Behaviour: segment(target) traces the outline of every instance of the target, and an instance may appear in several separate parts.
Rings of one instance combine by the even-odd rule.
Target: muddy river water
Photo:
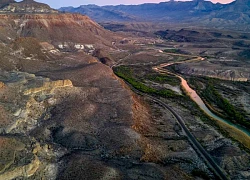
[[[247,129],[239,125],[235,124],[230,121],[226,119],[224,119],[218,116],[209,110],[209,109],[205,104],[203,101],[196,92],[196,91],[191,88],[190,87],[185,79],[179,75],[175,74],[170,72],[163,68],[174,64],[176,63],[166,63],[155,67],[153,69],[158,72],[171,74],[176,76],[177,77],[181,79],[181,84],[186,93],[187,93],[194,102],[198,104],[201,109],[208,115],[214,119],[221,122],[225,123],[230,126],[239,130],[249,136],[250,136],[250,130]]]

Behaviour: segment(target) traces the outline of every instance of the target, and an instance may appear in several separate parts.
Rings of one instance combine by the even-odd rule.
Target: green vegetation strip
[[[211,103],[212,102],[214,103],[225,112],[226,115],[229,120],[234,123],[237,123],[244,126],[248,128],[250,128],[250,122],[246,120],[242,114],[243,113],[238,112],[234,106],[226,99],[221,96],[215,89],[212,84],[208,84],[208,85],[205,89],[201,94],[207,101]]]
[[[136,89],[144,93],[150,94],[152,95],[156,95],[164,97],[174,97],[179,96],[174,92],[172,91],[167,89],[159,90],[155,89],[144,84],[134,77],[134,73],[132,69],[128,67],[124,66],[120,66],[115,68],[114,69],[115,74],[126,81],[130,84]],[[160,81],[163,81],[162,77],[160,77],[156,80]]]
[[[172,53],[177,55],[178,56],[180,54],[186,55],[191,54],[187,52],[180,49],[177,49],[173,48],[171,49],[165,49],[164,52],[167,53]]]
[[[179,49],[165,49],[164,52],[169,53],[177,53],[175,54],[179,53],[178,54],[184,53]]]
[[[159,74],[152,74],[146,75],[146,77],[145,78],[151,81],[162,84],[168,84],[174,86],[179,86],[180,84],[180,82],[179,78],[177,78],[174,76],[162,74],[157,73]]]

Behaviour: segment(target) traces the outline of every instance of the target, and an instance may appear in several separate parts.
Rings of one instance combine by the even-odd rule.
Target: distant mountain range
[[[131,21],[143,21],[185,23],[191,23],[214,27],[219,28],[231,28],[246,31],[250,29],[250,0],[237,0],[231,3],[227,4],[213,3],[209,1],[201,0],[195,0],[193,1],[188,1],[184,2],[180,1],[172,1],[157,3],[149,3],[138,5],[129,5],[107,6],[87,5],[83,5],[77,8],[71,7],[63,7],[59,9],[60,11],[71,12],[79,13],[87,15],[93,19],[99,22],[110,22],[114,21],[118,22]]]

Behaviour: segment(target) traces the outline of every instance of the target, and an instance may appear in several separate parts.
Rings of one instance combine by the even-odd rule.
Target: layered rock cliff
[[[41,41],[45,41],[50,42],[55,46],[67,49],[85,48],[89,48],[91,46],[111,46],[114,39],[114,34],[111,32],[106,30],[86,16],[81,15],[77,14],[0,14],[0,24],[3,31],[3,36],[0,40],[5,42],[9,42],[13,41],[17,37],[32,37],[36,38]],[[5,32],[6,28],[10,29]]]

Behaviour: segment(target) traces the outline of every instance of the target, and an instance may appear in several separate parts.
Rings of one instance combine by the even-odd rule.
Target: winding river
[[[196,92],[196,91],[191,88],[190,87],[185,79],[179,75],[172,73],[165,69],[163,68],[174,64],[179,64],[183,62],[178,62],[176,63],[167,63],[159,65],[160,66],[153,67],[154,70],[158,72],[163,73],[171,74],[181,79],[181,84],[183,88],[184,88],[186,92],[191,98],[194,102],[198,104],[201,109],[208,115],[214,119],[224,123],[230,126],[239,130],[243,133],[250,137],[250,130],[247,129],[239,125],[235,124],[228,120],[222,118],[216,115],[212,112],[209,109],[205,104],[203,101]],[[194,59],[197,61],[200,60],[204,60],[204,59],[200,57],[199,59],[199,57]]]

